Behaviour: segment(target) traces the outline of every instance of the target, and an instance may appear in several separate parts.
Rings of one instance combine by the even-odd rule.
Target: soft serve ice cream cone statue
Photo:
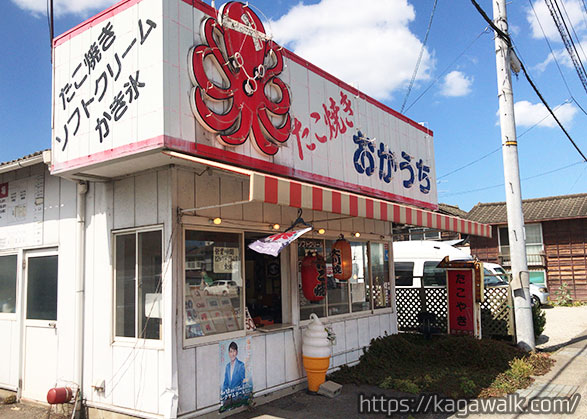
[[[302,348],[303,364],[307,374],[309,391],[313,392],[317,392],[321,384],[325,382],[325,378],[329,365],[331,350],[331,345],[326,331],[324,326],[316,314],[312,313],[310,316],[311,322],[303,333],[303,343]]]

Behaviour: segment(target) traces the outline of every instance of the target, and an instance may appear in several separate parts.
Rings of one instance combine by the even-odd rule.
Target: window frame
[[[210,227],[200,225],[184,224],[182,228],[181,257],[181,267],[182,271],[181,278],[181,325],[182,347],[185,349],[209,344],[214,342],[247,336],[245,311],[246,301],[246,284],[244,260],[245,254],[244,243],[245,245],[245,233],[254,230]],[[242,320],[242,329],[235,331],[223,332],[205,336],[201,336],[190,338],[185,338],[185,301],[186,295],[185,291],[186,271],[185,245],[186,231],[206,231],[239,234],[240,250],[240,258],[241,266],[240,268],[242,285],[241,298]]]
[[[367,272],[369,276],[369,281],[368,283],[370,299],[370,309],[361,311],[352,311],[352,301],[350,285],[350,281],[347,281],[347,291],[349,312],[333,315],[329,315],[328,296],[328,291],[326,294],[325,301],[326,307],[324,319],[329,323],[345,319],[368,317],[376,314],[393,313],[395,305],[395,282],[392,278],[394,274],[393,259],[393,241],[381,240],[357,239],[353,237],[348,238],[344,237],[350,242],[360,242],[366,244],[367,256],[368,260],[367,267]],[[387,262],[389,275],[387,279],[391,288],[391,303],[390,307],[374,308],[373,281],[371,258],[371,245],[372,243],[387,244],[389,253]],[[326,252],[326,241],[336,241],[340,236],[335,237],[309,237],[307,239],[322,240],[324,252]],[[296,240],[296,250],[295,248],[296,261],[295,274],[296,286],[299,286],[298,279],[299,254],[298,251],[298,240]],[[310,323],[311,319],[300,319],[298,324],[302,327]],[[300,315],[300,302],[298,296],[296,298],[298,302],[297,306],[298,316]]]
[[[21,275],[23,263],[22,262],[22,256],[20,252],[12,251],[6,252],[0,252],[0,257],[11,256],[16,256],[16,265],[15,288],[15,295],[14,312],[10,313],[5,313],[0,310],[0,320],[16,320],[18,315],[20,311],[21,303],[20,289],[21,285]]]
[[[143,233],[157,231],[161,231],[161,289],[162,299],[161,304],[163,313],[165,312],[164,308],[165,304],[163,293],[165,278],[165,249],[164,245],[165,241],[165,230],[162,224],[155,225],[111,230],[112,256],[112,279],[111,283],[112,287],[111,327],[111,343],[123,346],[131,346],[135,347],[138,343],[143,347],[162,348],[164,344],[165,326],[165,318],[163,314],[161,318],[161,326],[159,339],[138,338],[138,331],[139,323],[138,318],[139,313],[138,306],[138,285],[135,283],[135,337],[116,336],[116,250],[116,236],[134,234],[135,236],[135,282],[139,270],[138,265],[139,261],[138,252],[139,245],[138,234]]]

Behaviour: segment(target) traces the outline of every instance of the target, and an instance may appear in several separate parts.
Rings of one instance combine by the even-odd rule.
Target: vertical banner
[[[219,343],[220,357],[220,409],[220,413],[230,409],[249,404],[252,399],[253,388],[251,359],[252,361],[252,342],[250,336],[236,339],[223,341]]]
[[[449,269],[447,272],[448,281],[448,300],[449,322],[449,334],[462,334],[475,335],[474,312],[473,273],[472,269],[454,270]]]

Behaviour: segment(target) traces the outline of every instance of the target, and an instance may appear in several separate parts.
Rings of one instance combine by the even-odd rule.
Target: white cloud
[[[471,86],[473,81],[473,77],[468,77],[463,73],[459,71],[452,71],[445,76],[441,88],[441,94],[445,96],[451,97],[455,97],[464,96],[471,92]]]
[[[92,11],[100,11],[116,3],[119,0],[54,0],[54,12],[56,16],[61,16],[67,14],[85,15]],[[34,16],[42,15],[46,15],[47,11],[47,0],[12,0],[12,2],[22,9],[31,12]]]
[[[276,21],[269,22],[267,29],[273,30],[275,41],[291,49],[297,54],[346,82],[354,85],[368,94],[381,100],[389,99],[394,90],[404,86],[411,78],[421,47],[421,42],[410,30],[408,26],[415,18],[414,8],[405,0],[373,0],[362,2],[358,8],[356,0],[323,0],[317,4],[307,5],[299,3]],[[429,80],[433,59],[430,53],[425,49],[416,80]]]
[[[516,126],[521,127],[531,127],[535,125],[552,128],[557,126],[556,122],[542,103],[533,104],[527,101],[517,101],[514,106],[514,111],[516,122]],[[571,123],[578,110],[572,103],[565,103],[554,110],[555,115],[563,125],[567,125]]]
[[[562,42],[561,38],[547,5],[544,0],[540,0],[533,3],[536,14],[535,14],[531,7],[528,8],[526,17],[532,28],[532,35],[534,38],[543,39],[544,33],[550,41]],[[578,33],[587,29],[583,17],[583,7],[580,0],[564,0],[564,6],[561,10],[566,20],[565,9],[568,17],[575,30]],[[539,17],[537,22],[536,15]]]

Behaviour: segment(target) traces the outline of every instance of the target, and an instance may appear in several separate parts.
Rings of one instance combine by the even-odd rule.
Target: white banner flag
[[[248,245],[249,248],[259,253],[268,254],[275,257],[288,245],[302,235],[313,228],[309,227],[300,230],[296,230],[272,235],[256,241]]]

